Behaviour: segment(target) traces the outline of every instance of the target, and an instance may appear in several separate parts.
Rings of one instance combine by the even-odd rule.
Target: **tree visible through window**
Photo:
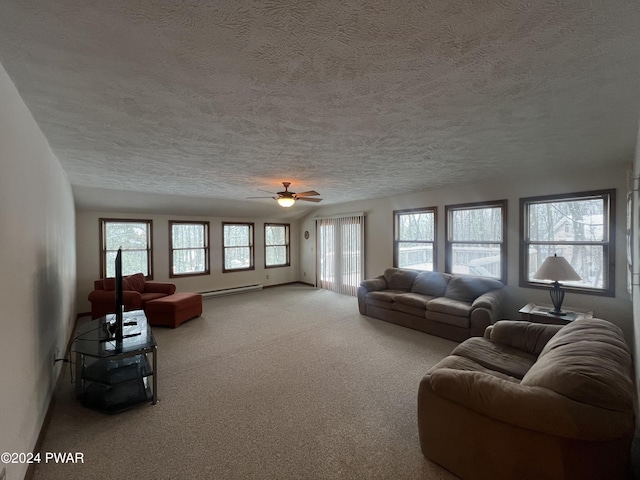
[[[436,207],[394,211],[394,267],[434,271],[435,224]]]
[[[273,267],[290,266],[289,240],[290,236],[289,231],[290,227],[289,224],[272,224],[268,223],[264,225],[265,231],[265,267]]]
[[[501,201],[454,205],[446,205],[446,272],[451,273],[459,273],[490,277],[498,279],[506,284],[506,199]]]
[[[142,272],[148,279],[152,279],[152,266],[151,232],[152,220],[129,220],[100,218],[100,247],[101,255],[100,262],[101,278],[113,277],[115,273],[115,259],[118,248],[122,248],[122,275],[128,275]]]
[[[574,282],[562,282],[564,290],[569,290],[610,295],[614,295],[614,232],[615,190],[597,191],[538,197],[521,198],[521,253],[522,265],[520,282],[521,286],[544,286],[548,285],[532,277],[546,258],[555,254],[565,257],[583,280]]]
[[[170,277],[209,274],[209,222],[187,222],[169,221],[171,246],[170,261]]]
[[[242,270],[254,270],[254,223],[223,223],[223,272]]]

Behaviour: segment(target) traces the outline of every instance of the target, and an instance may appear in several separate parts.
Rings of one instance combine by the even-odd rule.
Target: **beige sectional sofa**
[[[420,383],[418,397],[418,422],[421,448],[424,455],[463,479],[580,479],[626,479],[634,427],[634,391],[631,354],[618,327],[602,319],[586,319],[561,326],[515,321],[500,321],[487,329],[484,337],[472,338],[462,343],[448,356],[428,371]]]
[[[482,336],[486,328],[500,319],[503,283],[490,278],[396,268],[388,268],[383,275],[362,282],[357,293],[359,310],[362,314],[460,342],[472,336]]]

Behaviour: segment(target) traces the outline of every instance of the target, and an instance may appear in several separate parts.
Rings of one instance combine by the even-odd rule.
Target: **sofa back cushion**
[[[141,293],[144,291],[145,287],[146,280],[144,274],[140,273],[135,273],[137,274],[126,276],[128,277],[123,278],[123,289],[133,290]],[[128,284],[129,288],[124,288],[124,284],[125,280]]]
[[[389,268],[385,270],[384,275],[388,288],[394,290],[399,290],[410,291],[418,272],[413,270],[396,268]]]
[[[634,387],[631,377],[632,361],[630,351],[623,338],[621,330],[610,322],[599,319],[587,319],[576,321],[563,327],[544,347],[537,361],[522,379],[522,385],[544,387],[578,402],[615,411],[627,412],[633,410]]]
[[[453,275],[448,283],[444,296],[448,298],[465,302],[472,302],[481,295],[491,290],[500,289],[504,286],[500,281],[491,278],[483,277],[479,277],[468,275]]]
[[[411,288],[411,292],[436,297],[444,296],[445,291],[449,282],[451,275],[445,273],[424,271],[426,272],[420,272],[415,279]]]
[[[111,291],[115,290],[115,279],[114,277],[110,277],[102,280],[103,288],[104,290]],[[122,280],[122,284],[123,290],[133,290],[129,284],[128,281],[128,277],[123,277]]]

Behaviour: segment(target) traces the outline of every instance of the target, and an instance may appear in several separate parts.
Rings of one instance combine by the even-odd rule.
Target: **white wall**
[[[75,282],[76,276],[73,196],[70,185],[58,161],[4,69],[0,64],[0,266],[0,448],[0,452],[29,452],[33,450],[52,396],[52,391],[63,364],[59,363],[54,368],[53,357],[58,349],[63,357],[75,317]],[[6,466],[8,479],[23,478],[28,465],[0,464],[0,470]]]
[[[632,224],[633,240],[632,244],[633,266],[632,270],[633,274],[633,303],[634,333],[634,354],[636,378],[636,388],[640,399],[640,190],[640,132],[639,130],[633,169],[633,203],[632,216],[633,220]],[[638,475],[640,475],[640,410],[638,410],[637,421],[638,431],[636,435],[637,448],[637,465]]]
[[[207,217],[196,217],[137,213],[133,214],[126,214],[110,212],[99,212],[77,211],[76,218],[78,275],[77,306],[79,312],[90,312],[90,304],[86,298],[94,286],[94,281],[100,278],[99,261],[99,218],[117,218],[148,219],[152,220],[153,249],[153,281],[163,281],[175,283],[178,292],[200,292],[260,283],[265,286],[283,284],[297,281],[298,263],[297,221],[288,221],[271,219],[250,219]],[[169,220],[210,221],[210,258],[211,274],[207,275],[176,278],[169,278]],[[227,222],[254,222],[255,270],[251,271],[222,273],[222,221]],[[291,266],[264,269],[264,223],[291,223]]]
[[[613,165],[609,168],[586,171],[564,172],[557,174],[552,172],[542,173],[537,177],[479,182],[458,187],[332,206],[322,207],[300,221],[300,233],[307,229],[311,235],[309,240],[301,240],[300,276],[302,281],[307,277],[310,284],[315,282],[315,227],[313,217],[317,216],[366,211],[365,277],[369,278],[383,273],[393,263],[393,211],[400,209],[437,206],[437,232],[437,269],[444,272],[444,207],[450,204],[507,199],[508,232],[507,236],[508,264],[507,300],[503,314],[504,318],[519,318],[518,310],[529,302],[551,304],[547,290],[519,287],[519,199],[523,197],[615,188],[617,197],[616,214],[616,270],[615,275],[616,297],[607,297],[566,293],[564,305],[592,309],[596,316],[607,319],[619,325],[624,331],[629,342],[633,338],[632,303],[626,287],[625,259],[626,255],[625,239],[626,219],[626,178],[628,165]]]

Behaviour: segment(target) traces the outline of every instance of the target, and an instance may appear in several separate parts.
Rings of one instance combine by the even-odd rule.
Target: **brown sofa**
[[[488,328],[484,337],[471,338],[455,348],[451,354],[429,370],[420,383],[418,397],[418,423],[421,449],[425,456],[465,480],[506,478],[529,479],[626,479],[634,427],[634,394],[631,353],[618,327],[602,319],[585,319],[562,326],[513,321],[500,321]]]
[[[133,275],[123,277],[123,303],[126,311],[144,309],[147,302],[173,294],[176,290],[175,284],[169,283],[147,281],[142,273],[138,273]],[[89,294],[88,298],[91,303],[91,314],[93,319],[115,312],[115,278],[107,278],[94,281],[94,290]]]
[[[435,335],[461,342],[471,336],[482,336],[486,328],[500,319],[503,283],[491,278],[396,268],[388,268],[383,275],[362,282],[357,293],[359,309],[361,314],[387,321]]]

